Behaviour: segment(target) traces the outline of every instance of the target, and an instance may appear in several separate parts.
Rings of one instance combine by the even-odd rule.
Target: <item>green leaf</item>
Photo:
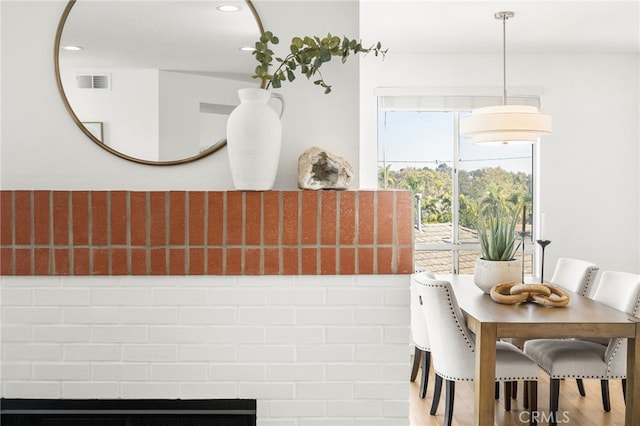
[[[299,62],[302,64],[310,64],[311,58],[306,52],[302,52],[299,56]]]
[[[321,49],[320,52],[320,57],[319,57],[322,62],[327,62],[331,60],[331,53],[326,49]]]
[[[299,66],[302,74],[310,79],[318,73],[320,80],[315,80],[314,84],[319,85],[324,88],[326,93],[331,92],[331,86],[325,83],[322,75],[317,69],[325,62],[329,62],[333,56],[340,56],[343,64],[351,53],[366,52],[373,50],[376,55],[385,53],[380,42],[370,49],[363,49],[360,43],[356,40],[351,40],[345,36],[341,38],[328,33],[326,37],[321,38],[316,36],[293,37],[289,46],[289,52],[283,57],[275,56],[274,52],[269,48],[269,43],[275,45],[279,43],[279,39],[270,31],[265,31],[255,45],[255,49],[252,53],[259,63],[255,70],[254,77],[262,78],[263,82],[268,81],[267,87],[280,88],[283,81],[292,81],[296,78],[295,71]],[[274,60],[278,64],[273,75],[269,74],[270,68]]]
[[[317,48],[318,46],[316,42],[313,38],[306,36],[305,36],[304,40],[304,44],[305,44],[313,48]]]
[[[478,237],[480,242],[482,257],[487,260],[512,260],[519,246],[516,243],[516,233],[515,229],[518,219],[519,207],[509,208],[503,203],[490,205],[480,211],[477,225]]]

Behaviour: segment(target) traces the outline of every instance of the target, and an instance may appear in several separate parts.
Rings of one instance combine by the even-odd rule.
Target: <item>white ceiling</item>
[[[154,0],[150,1],[128,0],[110,0],[104,1],[78,0],[69,13],[61,38],[61,46],[78,45],[83,47],[82,51],[76,52],[60,51],[60,64],[65,67],[86,68],[143,68],[182,71],[223,76],[233,76],[240,70],[252,70],[256,66],[252,53],[239,51],[240,47],[253,46],[259,35],[258,26],[250,10],[243,0],[206,1],[178,0]],[[215,8],[220,4],[234,4],[241,8],[238,12],[222,13]]]
[[[515,12],[515,17],[506,22],[507,52],[534,53],[546,52],[599,53],[640,53],[640,0],[617,1],[559,0],[460,1],[456,0],[362,0],[361,5],[361,33],[363,40],[380,40],[394,52],[485,53],[502,51],[502,23],[493,16],[495,12],[508,10]]]
[[[565,0],[545,1],[517,0],[500,1],[416,0],[360,0],[360,36],[365,43],[380,41],[393,52],[420,52],[475,53],[500,52],[502,48],[502,23],[492,17],[496,11],[507,10],[515,12],[516,16],[507,22],[507,52],[640,53],[640,0],[612,1]],[[155,0],[151,1],[117,0],[102,1],[79,0],[70,13],[63,35],[62,44],[81,44],[86,49],[77,53],[61,52],[61,63],[67,66],[84,67],[140,67],[181,70],[222,75],[243,74],[254,67],[255,61],[250,53],[238,52],[238,47],[253,44],[258,35],[257,25],[243,0]],[[275,18],[278,22],[263,21],[265,29],[280,28],[294,22],[298,25],[310,16],[305,11],[312,11],[313,19],[330,24],[340,10],[340,4],[351,0],[292,0],[298,7],[287,7],[288,1],[254,0],[258,11]],[[242,8],[241,12],[223,14],[214,9],[223,2],[239,4]],[[275,13],[272,8],[287,8],[281,13]]]

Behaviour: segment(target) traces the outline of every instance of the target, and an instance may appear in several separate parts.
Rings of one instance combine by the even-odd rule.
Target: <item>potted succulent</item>
[[[269,45],[278,45],[279,39],[271,32],[266,30],[255,44],[254,56],[259,63],[252,77],[262,79],[262,88],[241,89],[238,93],[241,101],[240,105],[231,113],[227,122],[227,148],[234,187],[239,190],[270,190],[274,184],[280,155],[281,137],[282,130],[280,120],[285,104],[281,95],[272,93],[265,89],[281,87],[282,82],[295,80],[297,71],[309,78],[315,77],[313,83],[325,89],[324,94],[331,93],[331,86],[326,83],[319,68],[334,57],[339,56],[344,63],[350,55],[371,52],[378,56],[386,53],[379,42],[370,48],[363,48],[360,42],[345,37],[341,38],[329,34],[325,37],[294,37],[284,58],[276,57]],[[267,103],[272,96],[278,98],[282,104],[279,116]],[[270,70],[275,60],[279,65],[274,71]]]
[[[476,261],[474,275],[474,281],[476,285],[488,294],[493,286],[498,283],[521,280],[521,264],[515,260],[515,255],[520,245],[518,241],[516,229],[520,209],[516,206],[511,206],[502,203],[489,205],[480,210],[476,228],[480,242],[481,256]]]

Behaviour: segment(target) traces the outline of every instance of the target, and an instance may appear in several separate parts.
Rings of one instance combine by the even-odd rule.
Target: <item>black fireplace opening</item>
[[[5,426],[256,426],[256,400],[248,399],[208,399],[186,400],[152,399],[119,399],[115,400],[95,399],[0,399],[0,425]]]

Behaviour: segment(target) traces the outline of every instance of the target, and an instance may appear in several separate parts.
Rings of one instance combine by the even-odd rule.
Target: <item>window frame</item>
[[[453,146],[452,179],[452,241],[448,243],[414,243],[414,252],[435,251],[446,251],[451,252],[451,273],[458,274],[460,269],[459,263],[461,252],[480,251],[480,242],[461,242],[459,229],[460,209],[459,197],[460,197],[459,179],[461,140],[459,130],[460,115],[465,112],[469,112],[474,108],[468,108],[452,106],[451,103],[461,99],[470,105],[496,104],[497,97],[491,96],[441,96],[407,96],[390,94],[382,95],[378,93],[377,121],[380,119],[381,113],[389,111],[444,112],[451,112],[453,116],[453,127],[452,142]],[[530,238],[526,240],[524,251],[526,256],[531,256],[531,273],[537,270],[537,260],[535,243],[539,213],[538,205],[539,195],[538,191],[540,176],[540,169],[538,165],[539,151],[538,144],[533,144],[531,151],[531,204],[533,209]],[[508,103],[520,103],[539,107],[540,99],[538,95],[529,95],[515,99],[509,98]],[[380,123],[378,122],[376,130],[376,171],[381,165],[385,168],[388,163],[379,158],[380,148]],[[395,108],[391,105],[384,106],[384,101],[390,99],[399,101]],[[448,106],[438,107],[432,106],[438,102]],[[423,106],[413,107],[410,106],[416,101]],[[427,99],[427,102],[420,102],[420,99]],[[402,98],[406,98],[407,102],[402,102]],[[382,149],[384,153],[384,144]],[[385,188],[387,183],[385,179]]]

